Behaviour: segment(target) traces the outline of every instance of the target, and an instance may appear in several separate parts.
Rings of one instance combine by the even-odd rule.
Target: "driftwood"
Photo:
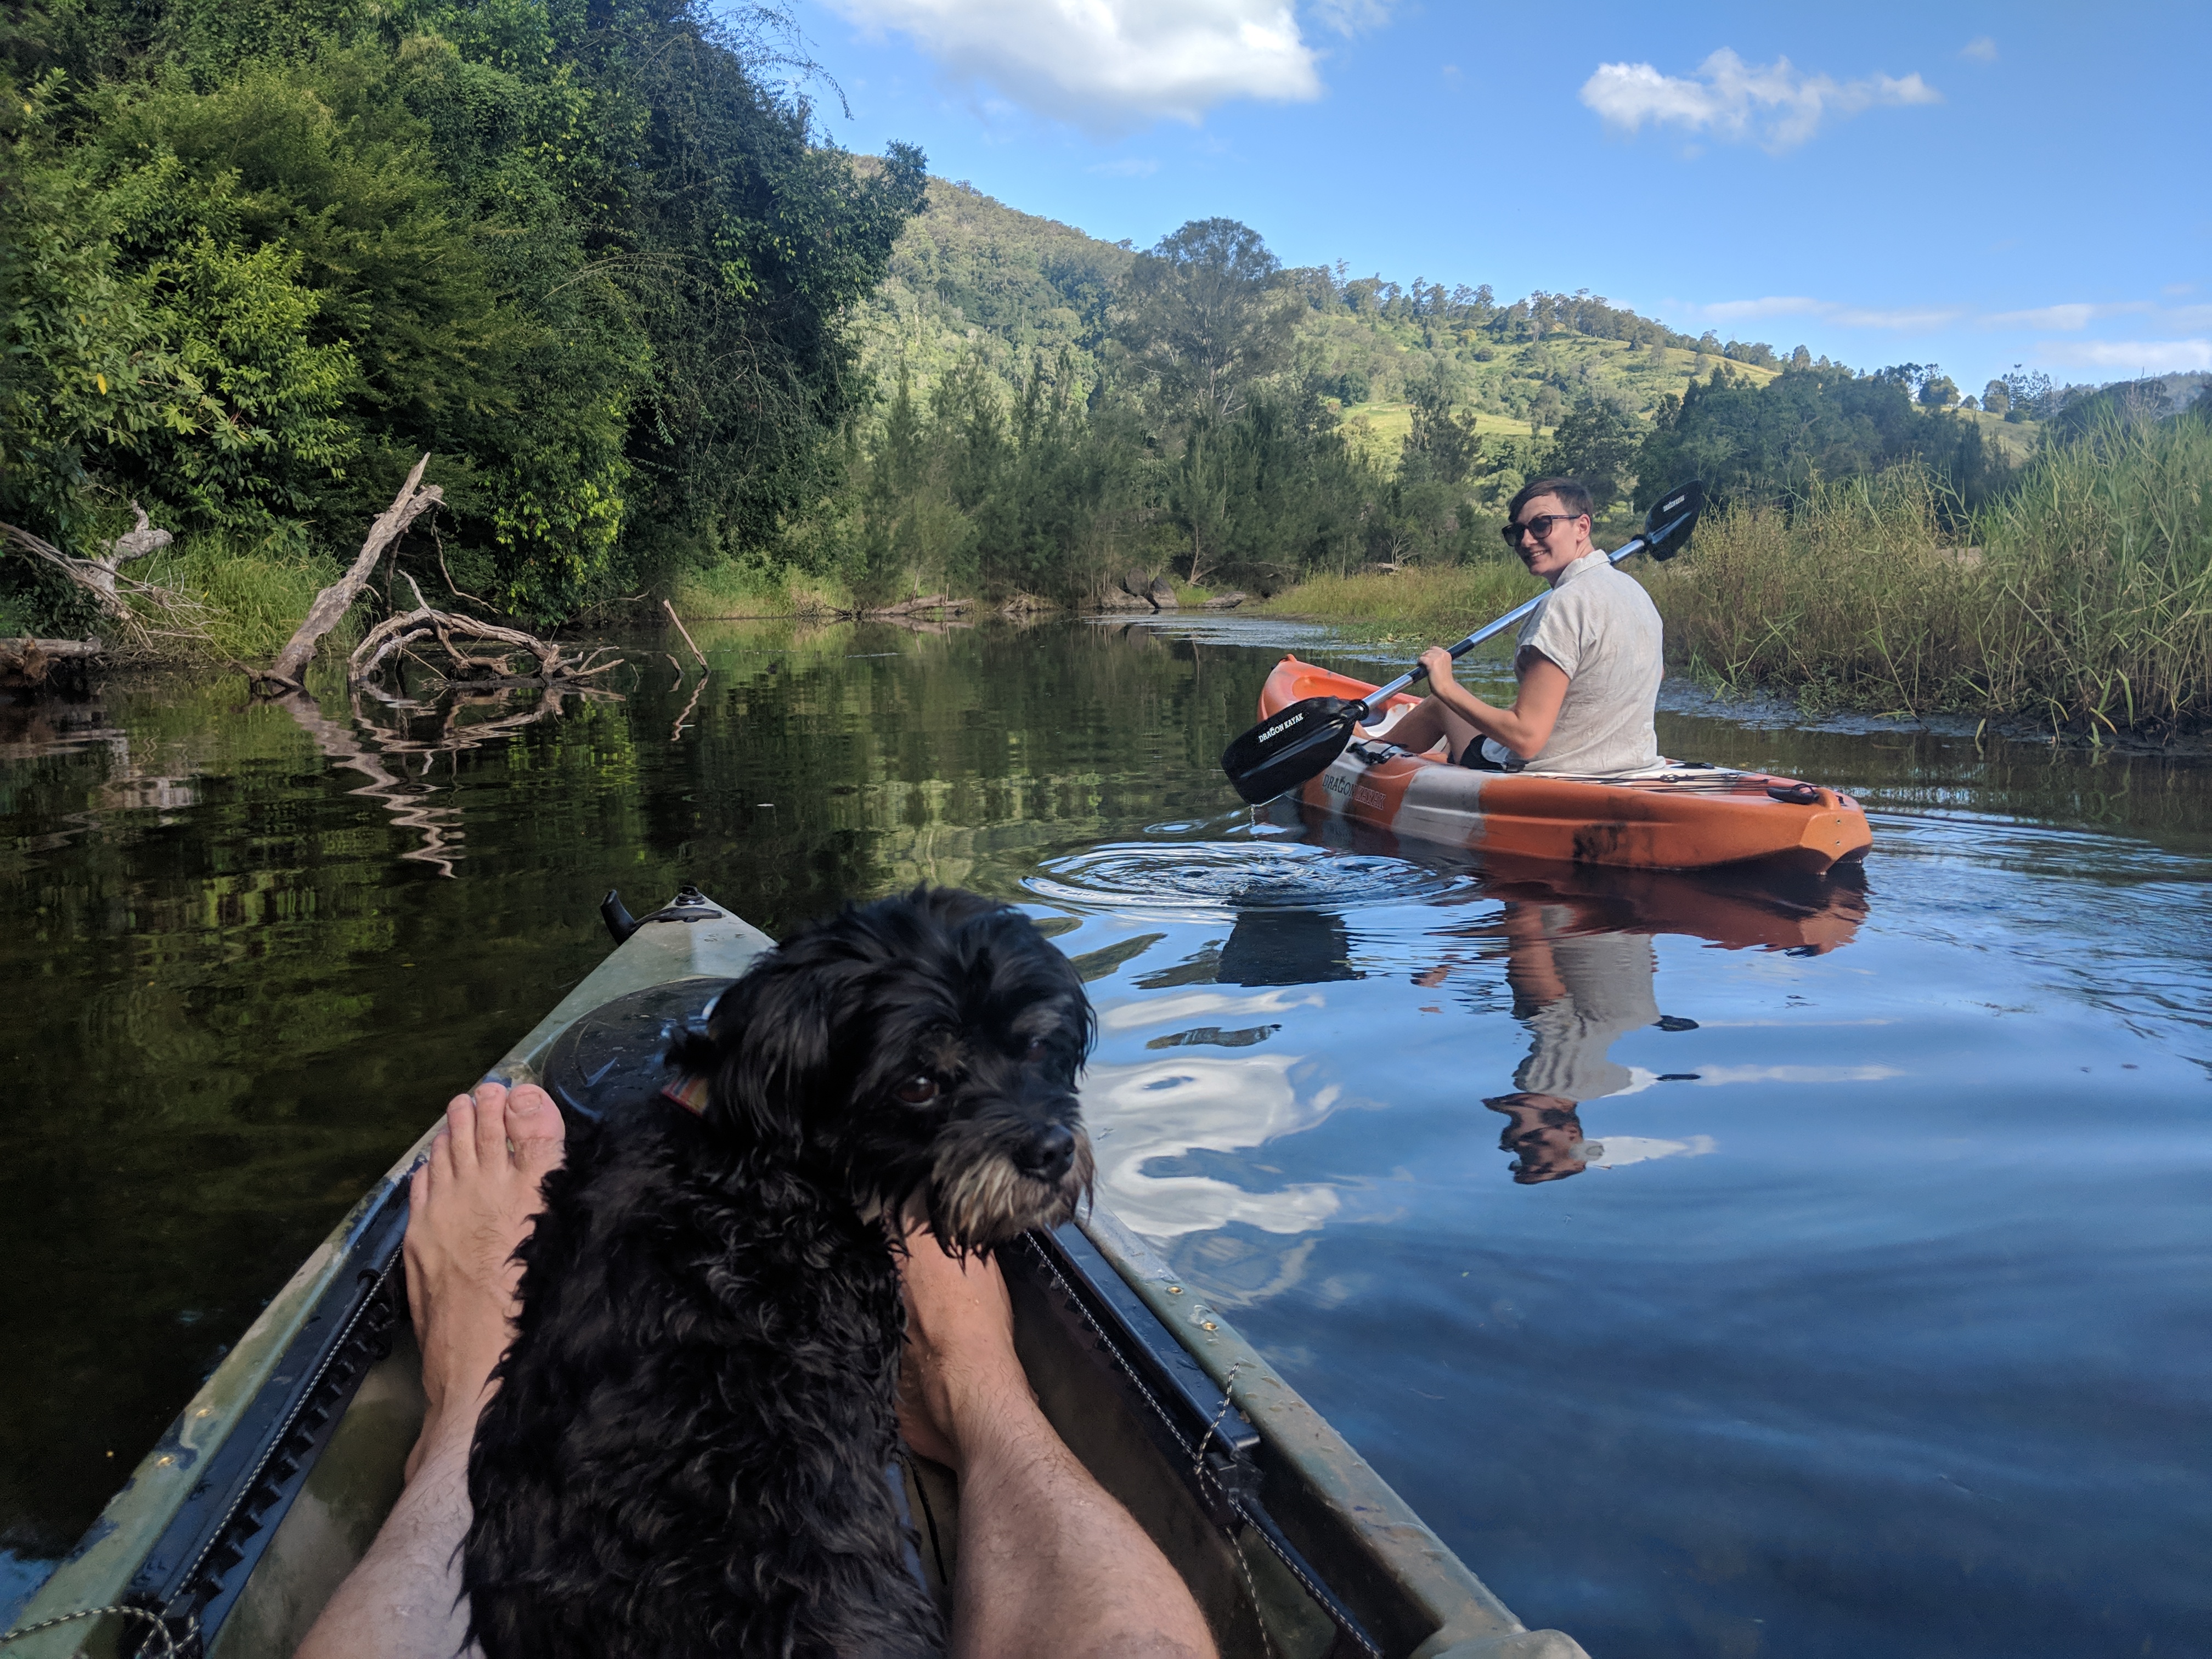
[[[82,641],[26,637],[0,640],[0,689],[31,689],[43,684],[56,671],[86,665],[106,654],[104,644],[97,636]]]
[[[702,670],[708,668],[708,660],[693,639],[670,600],[663,599],[664,608]]]
[[[258,691],[272,688],[280,692],[301,690],[306,669],[322,638],[338,623],[369,579],[387,549],[402,536],[418,515],[443,499],[440,487],[420,483],[429,457],[427,452],[411,470],[391,507],[374,520],[359,555],[340,580],[319,592],[307,616],[268,671],[249,671]]]
[[[939,612],[948,616],[957,615],[973,608],[973,600],[940,594],[914,598],[888,606],[839,611],[835,614],[842,620],[896,621],[920,617],[927,613]]]
[[[356,685],[373,678],[386,662],[413,646],[434,640],[448,661],[447,679],[568,684],[611,669],[623,660],[618,655],[599,660],[602,647],[572,659],[558,647],[520,630],[437,610],[425,603],[411,577],[406,578],[417,602],[417,610],[391,617],[374,628],[352,653],[348,665],[348,684]],[[471,654],[455,641],[459,637],[507,647],[488,655]],[[513,672],[516,653],[527,652],[536,663],[535,674],[518,675]]]
[[[145,644],[152,631],[119,590],[125,589],[147,601],[156,612],[171,618],[185,618],[202,609],[183,595],[152,584],[139,582],[121,574],[121,566],[171,545],[172,532],[152,525],[144,509],[134,500],[130,502],[137,526],[107,545],[106,551],[90,559],[74,556],[34,534],[13,525],[0,523],[0,535],[55,568],[90,595],[104,611],[121,624],[124,633],[135,644]]]

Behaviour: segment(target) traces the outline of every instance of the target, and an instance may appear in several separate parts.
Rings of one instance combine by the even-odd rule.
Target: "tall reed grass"
[[[1667,620],[1670,654],[1705,678],[1731,687],[1784,689],[1813,707],[1847,705],[1893,712],[1954,711],[2033,717],[2053,726],[2109,731],[2193,726],[2212,720],[2212,423],[2187,417],[2155,424],[2113,422],[2030,460],[2014,489],[1971,521],[1966,538],[1942,534],[1936,483],[1915,466],[1814,489],[1790,507],[1754,507],[1719,514],[1702,526],[1686,557],[1644,575]]]
[[[851,608],[854,601],[849,587],[834,577],[817,577],[790,568],[769,568],[732,562],[688,573],[679,580],[672,602],[685,617],[752,618],[828,614]]]
[[[187,604],[180,615],[148,614],[146,619],[162,654],[186,662],[264,661],[279,651],[305,617],[318,592],[341,574],[337,560],[277,541],[245,541],[221,532],[203,532],[184,536],[171,548],[125,568],[125,575],[179,595]],[[349,617],[335,632],[326,649],[349,647],[361,624]]]
[[[1516,561],[1493,559],[1454,566],[1416,567],[1392,574],[1315,576],[1260,605],[1247,605],[1239,610],[1266,614],[1310,617],[1347,624],[1372,637],[1422,644],[1449,644],[1542,590],[1542,584]]]

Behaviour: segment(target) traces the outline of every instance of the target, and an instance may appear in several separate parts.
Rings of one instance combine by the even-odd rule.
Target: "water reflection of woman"
[[[1598,1142],[1587,1138],[1578,1115],[1581,1103],[1637,1090],[1649,1081],[1609,1058],[1611,1045],[1628,1031],[1662,1023],[1655,999],[1656,953],[1649,936],[1613,932],[1571,932],[1578,917],[1570,906],[1508,900],[1501,921],[1514,1014],[1530,1032],[1533,1047],[1515,1073],[1515,1092],[1485,1099],[1485,1105],[1509,1119],[1498,1145],[1513,1155],[1512,1173],[1516,1184],[1530,1185],[1575,1176],[1593,1165],[1613,1166],[1703,1148],[1695,1143],[1631,1137]],[[1439,984],[1449,969],[1439,966],[1418,982]]]

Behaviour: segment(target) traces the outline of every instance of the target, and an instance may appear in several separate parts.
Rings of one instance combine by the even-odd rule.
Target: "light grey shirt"
[[[1496,763],[1533,772],[1589,775],[1631,772],[1655,767],[1659,762],[1653,715],[1663,671],[1662,623],[1656,607],[1642,585],[1595,550],[1567,566],[1519,631],[1518,646],[1540,653],[1569,676],[1570,683],[1553,733],[1542,750],[1522,767],[1511,750],[1494,739],[1486,739],[1483,753]]]
[[[1516,1088],[1580,1102],[1616,1093],[1632,1086],[1633,1073],[1609,1058],[1609,1048],[1623,1035],[1656,1023],[1660,1018],[1654,994],[1656,953],[1649,938],[1617,933],[1553,936],[1551,945],[1552,958],[1567,994],[1531,1011],[1515,1010],[1526,1021],[1534,1040],[1531,1050],[1514,1076]],[[1567,912],[1558,912],[1558,923],[1547,906],[1547,933],[1568,924]]]

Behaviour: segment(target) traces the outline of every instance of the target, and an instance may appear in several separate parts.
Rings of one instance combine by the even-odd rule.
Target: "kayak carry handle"
[[[618,889],[611,889],[603,900],[599,908],[600,915],[615,944],[618,945],[627,941],[641,925],[629,912],[621,897]]]
[[[599,908],[602,919],[618,946],[647,924],[668,921],[690,922],[721,919],[726,913],[713,906],[696,885],[685,881],[670,903],[642,917],[632,917],[621,900],[618,890],[611,889]]]

